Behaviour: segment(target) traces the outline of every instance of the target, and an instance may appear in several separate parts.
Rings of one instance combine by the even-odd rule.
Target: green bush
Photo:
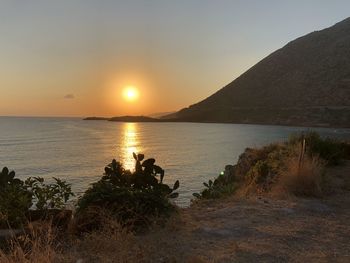
[[[63,209],[68,200],[74,195],[71,190],[71,186],[64,181],[55,177],[53,178],[55,182],[50,184],[45,184],[44,179],[40,177],[30,177],[25,181],[25,185],[28,190],[32,193],[32,197],[34,201],[36,208],[40,210],[47,209]]]
[[[294,134],[289,138],[289,143],[293,145],[300,143],[305,139],[307,151],[311,157],[316,155],[327,162],[328,165],[336,165],[340,164],[342,160],[347,158],[346,153],[346,149],[345,144],[335,139],[328,138],[323,138],[316,132],[307,132],[309,133]]]
[[[0,228],[16,227],[20,226],[27,221],[27,216],[29,213],[29,209],[35,204],[36,208],[40,210],[53,208],[62,209],[71,196],[73,196],[70,185],[60,179],[54,178],[55,182],[50,184],[45,184],[44,179],[39,177],[29,178],[24,182],[16,177],[14,171],[9,172],[8,168],[4,167],[0,174]]]
[[[237,187],[237,185],[233,177],[229,176],[229,172],[221,172],[219,176],[213,181],[209,179],[208,183],[204,182],[203,185],[206,187],[199,193],[193,193],[193,196],[197,198],[198,199],[214,199],[219,198],[230,195],[234,193]]]
[[[265,161],[259,160],[249,171],[247,176],[253,181],[257,184],[260,184],[265,182],[270,173],[271,168],[268,163],[269,162]]]
[[[287,173],[295,173],[294,170],[301,171],[300,167],[309,165],[309,169],[305,173],[306,167],[303,171],[306,177],[319,180],[317,176],[310,176],[318,173],[324,164],[331,165],[336,165],[340,164],[342,160],[350,157],[350,144],[329,138],[322,138],[317,132],[302,133],[292,134],[287,142],[279,143],[275,143],[256,149],[252,148],[248,148],[241,154],[230,179],[224,174],[220,174],[214,181],[210,180],[204,184],[205,188],[199,193],[192,194],[198,199],[207,199],[218,198],[232,194],[238,190],[242,194],[260,194],[272,191],[274,186],[281,180],[285,182]],[[301,154],[302,150],[302,144],[305,139],[305,155]],[[313,163],[309,160],[319,160],[318,162]]]
[[[100,221],[87,218],[91,211],[97,208],[106,210],[123,225],[127,225],[137,228],[142,228],[148,225],[156,217],[169,215],[175,208],[169,199],[178,197],[178,193],[174,192],[180,186],[177,180],[172,188],[163,183],[164,174],[164,170],[155,164],[155,159],[148,159],[143,161],[145,155],[133,153],[136,163],[134,172],[124,169],[121,163],[114,160],[105,168],[104,176],[90,187],[78,201],[77,218],[77,225],[81,225],[81,231],[94,229],[100,227]]]
[[[25,217],[27,212],[32,205],[32,196],[31,192],[27,190],[23,182],[15,177],[15,172],[13,171],[9,172],[8,168],[4,167],[0,174],[0,228],[14,227],[18,227],[25,221]]]

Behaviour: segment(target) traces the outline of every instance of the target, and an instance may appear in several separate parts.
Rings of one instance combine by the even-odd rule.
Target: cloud
[[[68,94],[64,96],[64,99],[74,99],[75,98],[74,94]]]

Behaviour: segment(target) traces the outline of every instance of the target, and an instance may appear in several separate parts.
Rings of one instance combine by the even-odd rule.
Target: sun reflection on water
[[[135,161],[133,158],[133,152],[138,153],[140,153],[141,149],[139,145],[137,124],[135,123],[124,123],[123,128],[123,133],[124,135],[121,146],[123,150],[122,153],[122,162],[124,166],[125,169],[133,170],[134,169]]]

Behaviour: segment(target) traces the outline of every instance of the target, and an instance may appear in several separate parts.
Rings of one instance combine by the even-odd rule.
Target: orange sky
[[[264,57],[293,39],[311,31],[327,27],[347,17],[347,12],[350,8],[349,1],[291,1],[287,4],[272,0],[268,1],[209,1],[203,0],[181,1],[57,1],[53,2],[39,1],[10,1],[4,0],[0,10],[0,116],[113,116],[131,114],[146,114],[178,110],[207,97],[231,81]],[[132,85],[139,89],[139,99],[132,102],[123,99],[122,92],[125,87]]]

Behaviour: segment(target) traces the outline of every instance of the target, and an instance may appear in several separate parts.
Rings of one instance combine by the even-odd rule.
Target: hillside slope
[[[170,117],[185,121],[254,123],[298,125],[336,126],[350,127],[350,17],[326,29],[310,33],[291,42],[282,48],[272,53],[225,87],[206,99],[165,118]]]

